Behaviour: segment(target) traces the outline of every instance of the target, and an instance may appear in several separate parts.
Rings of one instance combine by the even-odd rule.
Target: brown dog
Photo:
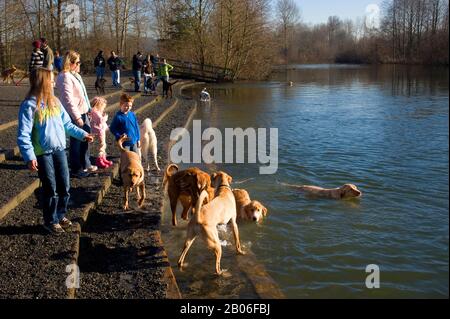
[[[246,254],[242,251],[240,241],[237,223],[236,208],[236,204],[233,193],[230,187],[232,177],[223,172],[217,172],[212,175],[213,183],[215,187],[217,196],[209,203],[203,206],[203,200],[209,196],[205,189],[202,191],[195,207],[196,212],[189,222],[187,229],[187,235],[183,250],[178,261],[178,266],[182,269],[187,252],[198,235],[199,235],[206,241],[208,248],[213,249],[215,253],[216,259],[215,266],[216,274],[222,274],[222,270],[220,266],[222,251],[221,245],[218,234],[217,226],[220,224],[228,224],[231,220],[237,253],[239,254]]]
[[[283,185],[296,188],[307,193],[311,196],[318,197],[328,198],[333,199],[346,199],[357,198],[361,196],[362,192],[353,184],[346,184],[338,188],[331,189],[327,189],[315,186],[305,185],[293,185],[281,183]]]
[[[14,85],[14,74],[17,70],[17,69],[14,64],[13,66],[12,64],[11,68],[7,69],[2,72],[2,77],[4,83],[5,81],[8,85],[11,81]]]
[[[137,194],[139,207],[142,207],[145,199],[145,191],[144,170],[142,166],[140,158],[138,154],[134,152],[128,151],[122,146],[123,142],[128,138],[124,134],[118,141],[118,145],[121,151],[120,166],[119,172],[122,178],[124,190],[124,202],[123,209],[128,211],[129,207],[129,194],[135,187]]]
[[[237,217],[238,221],[241,220],[249,220],[259,223],[267,214],[267,208],[260,203],[260,202],[255,200],[251,200],[249,194],[246,190],[240,189],[234,189],[233,192],[236,201]]]
[[[96,80],[95,84],[95,88],[97,92],[97,94],[105,94],[105,84],[107,81],[106,79],[100,78]]]
[[[176,164],[170,164],[166,169],[163,181],[163,186],[167,189],[167,193],[169,197],[170,204],[172,215],[172,225],[177,227],[176,210],[177,203],[179,198],[183,206],[183,211],[182,215],[183,219],[187,219],[189,207],[194,207],[202,190],[208,190],[211,186],[211,178],[208,174],[197,168],[189,168],[180,172]],[[210,200],[208,197],[206,201]]]
[[[169,95],[171,99],[173,96],[173,91],[172,86],[178,82],[180,82],[177,80],[173,82],[170,82],[163,80],[163,89],[162,93],[163,97],[169,98]]]

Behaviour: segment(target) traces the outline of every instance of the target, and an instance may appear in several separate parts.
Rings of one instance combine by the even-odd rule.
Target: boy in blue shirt
[[[135,114],[131,110],[134,101],[133,97],[125,93],[120,96],[120,111],[117,112],[110,126],[110,132],[115,135],[116,142],[121,136],[126,135],[128,138],[128,140],[124,142],[123,147],[128,150],[135,152],[139,154],[140,142],[140,133],[138,121]]]

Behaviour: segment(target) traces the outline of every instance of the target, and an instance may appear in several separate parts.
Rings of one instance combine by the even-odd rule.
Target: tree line
[[[293,0],[279,0],[277,5],[279,25],[278,31],[282,38],[287,39],[278,53],[278,62],[296,63],[334,62],[341,63],[390,63],[413,64],[448,64],[449,44],[449,0],[392,0],[384,1],[381,7],[378,26],[372,24],[363,16],[355,20],[342,20],[338,17],[330,16],[325,24],[309,25],[302,23],[299,11]]]
[[[114,50],[130,64],[131,57],[137,51],[158,53],[165,57],[231,69],[234,78],[264,78],[274,64],[293,63],[401,63],[448,64],[448,22],[449,0],[388,0],[383,3],[379,28],[369,27],[364,17],[354,20],[343,20],[335,16],[330,17],[326,23],[312,25],[302,22],[300,9],[293,0],[278,0],[272,4],[269,0],[43,0],[0,0],[0,65],[3,70],[13,64],[25,69],[30,55],[32,41],[41,37],[46,37],[52,48],[63,52],[69,48],[81,52],[84,70],[92,69],[92,60],[100,49],[106,52]]]

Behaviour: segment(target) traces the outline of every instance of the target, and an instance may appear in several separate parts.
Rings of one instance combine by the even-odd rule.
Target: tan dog
[[[181,216],[183,220],[188,220],[188,214],[190,210],[191,212],[191,217],[195,212],[195,206],[192,201],[192,197],[189,194],[182,192],[179,197],[178,199],[183,207],[183,211]],[[215,197],[215,189],[212,187],[207,187],[208,198],[204,200],[203,204],[205,205]]]
[[[121,151],[120,165],[119,172],[122,178],[124,190],[124,202],[123,209],[128,211],[129,207],[129,194],[135,187],[137,194],[139,207],[142,207],[145,199],[145,191],[144,170],[141,163],[140,157],[137,153],[126,150],[123,146],[123,142],[128,139],[125,134],[118,141],[118,145]]]
[[[12,64],[11,68],[7,69],[2,72],[2,77],[4,83],[5,81],[8,85],[11,81],[14,85],[14,74],[17,70],[17,69],[14,64],[13,66]]]
[[[216,197],[210,202],[203,206],[203,200],[209,196],[206,190],[202,191],[195,207],[196,212],[189,222],[187,229],[187,235],[183,250],[178,261],[178,266],[182,269],[187,252],[198,235],[199,235],[206,241],[208,248],[213,249],[215,253],[216,259],[215,266],[216,274],[221,275],[222,271],[220,264],[222,252],[221,244],[219,239],[217,227],[220,224],[228,224],[231,220],[237,253],[245,255],[241,248],[238,227],[236,221],[236,203],[230,185],[232,177],[223,172],[217,172],[212,175],[213,182],[216,190]]]
[[[307,193],[312,196],[319,197],[334,199],[346,199],[357,198],[361,196],[362,192],[353,184],[346,184],[338,188],[331,189],[327,189],[315,186],[305,185],[293,185],[281,183],[283,185],[296,188]]]
[[[198,198],[202,190],[211,188],[211,178],[208,174],[197,168],[189,168],[182,171],[178,171],[178,166],[174,164],[170,164],[166,169],[163,181],[163,186],[166,190],[169,197],[170,204],[172,215],[172,225],[177,227],[176,208],[179,198],[183,195],[182,199],[183,209],[183,219],[187,220],[188,211],[191,206],[195,207]],[[189,201],[186,197],[190,197],[190,205]],[[208,202],[209,198],[205,200]]]
[[[234,189],[233,192],[235,198],[237,211],[237,220],[248,220],[253,221],[259,223],[267,214],[267,208],[260,203],[260,202],[255,200],[251,200],[249,194],[246,190],[240,189]]]

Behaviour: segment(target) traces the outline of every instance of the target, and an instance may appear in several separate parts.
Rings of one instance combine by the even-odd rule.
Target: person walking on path
[[[35,41],[31,44],[33,45],[33,49],[29,65],[29,71],[30,75],[31,73],[35,68],[42,67],[44,62],[44,55],[40,48],[41,46],[41,42],[39,41]]]
[[[111,55],[107,62],[111,71],[112,75],[112,82],[114,87],[116,87],[121,88],[120,81],[120,67],[122,66],[122,62],[120,58],[118,57],[114,51],[111,51]]]
[[[65,153],[66,143],[66,133],[74,138],[88,142],[94,141],[92,136],[72,123],[70,117],[58,99],[54,96],[53,89],[54,76],[50,69],[35,68],[30,75],[30,89],[25,100],[21,103],[18,118],[18,132],[17,141],[22,157],[31,171],[37,171],[43,190],[43,210],[44,228],[50,232],[58,234],[64,232],[64,228],[70,227],[73,223],[65,217],[67,212],[70,195],[70,182],[67,158]]]
[[[54,55],[52,50],[48,45],[46,38],[42,38],[40,39],[41,45],[41,49],[44,55],[43,67],[48,69],[53,70],[54,66]]]
[[[141,74],[143,67],[144,60],[143,56],[139,50],[133,57],[132,62],[132,68],[134,79],[135,88],[135,92],[139,92],[140,88]]]
[[[79,73],[81,63],[79,53],[72,51],[68,51],[64,58],[63,71],[57,76],[56,86],[59,92],[59,96],[63,106],[69,114],[74,124],[91,134],[91,128],[90,121],[88,114],[91,108],[89,100],[84,83]],[[88,143],[71,137],[70,142],[70,147],[69,151],[71,172],[72,176],[80,178],[88,176],[90,172],[95,172],[98,168],[90,163],[90,155]]]
[[[106,65],[106,61],[104,57],[103,56],[103,51],[99,51],[99,52],[95,59],[94,60],[94,65],[96,72],[97,80],[99,79],[103,79],[104,77],[105,69]]]

